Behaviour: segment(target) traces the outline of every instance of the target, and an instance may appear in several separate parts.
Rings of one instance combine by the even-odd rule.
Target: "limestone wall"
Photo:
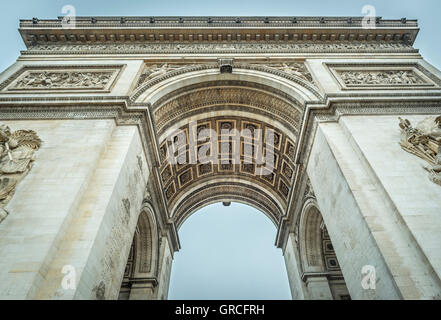
[[[352,298],[359,299],[369,298],[386,299],[396,298],[419,299],[440,298],[441,288],[439,280],[440,264],[440,236],[441,188],[430,181],[423,167],[424,161],[402,150],[399,144],[400,136],[397,116],[342,116],[338,123],[321,123],[318,128],[307,170],[316,193],[317,199],[343,271]],[[363,276],[361,272],[364,265],[373,265],[376,271],[376,290],[364,290],[361,284]],[[415,123],[426,116],[402,116]]]
[[[0,225],[0,295],[0,299],[116,298],[138,216],[148,172],[137,128],[129,126],[116,126],[114,120],[34,120],[30,121],[2,121],[13,129],[33,129],[44,142],[37,154],[34,167],[17,188],[15,195],[6,207],[10,214]],[[73,265],[76,275],[76,290],[66,290],[62,289],[62,268],[66,265]]]

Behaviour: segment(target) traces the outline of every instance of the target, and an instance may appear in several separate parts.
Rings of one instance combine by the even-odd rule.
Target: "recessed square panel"
[[[192,168],[189,168],[189,169],[178,175],[178,179],[179,187],[181,188],[186,185],[192,182],[193,178],[193,172]]]
[[[206,163],[198,164],[197,167],[197,173],[198,177],[199,177],[213,173],[213,164],[210,162]]]
[[[227,137],[232,136],[235,132],[237,135],[237,132],[232,131],[237,128],[236,125],[236,120],[224,119],[220,120],[218,120],[216,121],[217,127],[217,131],[219,136],[223,136]]]
[[[287,157],[292,161],[294,160],[295,154],[295,148],[294,144],[290,139],[286,139],[284,152]]]
[[[266,127],[265,130],[265,135],[264,139],[265,147],[270,146],[278,150],[280,150],[282,135],[273,129]],[[272,136],[272,140],[271,138]]]
[[[282,160],[282,164],[281,173],[289,180],[287,181],[291,181],[294,175],[294,169],[289,165],[288,164],[285,160]]]
[[[167,200],[170,200],[172,198],[176,191],[174,180],[167,188],[166,186],[165,192]]]
[[[262,138],[261,125],[258,123],[246,121],[242,121],[241,126],[241,135],[246,139],[244,140],[250,139],[261,140]]]
[[[247,163],[243,162],[241,164],[240,171],[243,173],[248,174],[255,175],[255,164],[251,163]]]
[[[167,165],[166,165],[164,169],[163,169],[161,173],[161,177],[163,184],[167,184],[167,183],[172,177],[173,173],[172,168],[170,164],[169,164]]]
[[[289,194],[289,187],[281,180],[279,180],[279,186],[278,188],[279,192],[283,195],[285,199],[287,199]]]

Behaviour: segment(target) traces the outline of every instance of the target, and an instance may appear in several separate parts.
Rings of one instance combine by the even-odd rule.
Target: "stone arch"
[[[242,183],[236,183],[232,184],[213,181],[210,184],[195,188],[187,193],[182,199],[176,207],[173,216],[178,229],[180,228],[187,218],[197,211],[206,206],[214,203],[225,202],[236,202],[248,205],[258,210],[266,215],[277,228],[278,218],[282,214],[281,209],[271,197],[252,185],[245,185]]]
[[[186,68],[179,68],[152,78],[135,88],[131,97],[135,107],[149,108],[158,156],[159,178],[171,222],[177,230],[190,215],[206,205],[218,202],[238,202],[252,206],[265,214],[277,227],[285,214],[291,200],[296,171],[294,159],[307,104],[323,103],[323,98],[313,83],[311,74],[305,79],[297,75],[292,75],[262,65],[258,66],[233,64],[233,73],[221,73],[218,66],[193,66]],[[219,156],[206,163],[176,163],[177,157],[183,154],[188,162],[191,153],[197,154],[200,148],[207,144],[218,149]],[[253,144],[260,139],[262,144],[257,147],[258,156],[271,158],[274,164],[269,173],[254,157],[250,164],[245,161],[247,157],[244,151],[250,140]],[[211,129],[215,133],[206,141],[197,141],[197,134],[204,129]],[[174,147],[176,131],[184,135],[184,145]],[[233,154],[239,155],[239,161],[235,163],[221,163],[224,155],[228,161],[234,158]],[[223,153],[218,143],[223,141],[228,143],[227,153]],[[227,128],[233,132],[231,136],[225,136],[221,130]],[[244,136],[243,131],[251,131],[251,136]]]
[[[304,75],[285,72],[271,66],[271,63],[265,62],[251,64],[249,63],[233,63],[233,73],[219,73],[219,65],[215,63],[195,64],[185,64],[175,69],[166,69],[161,73],[149,79],[143,79],[143,71],[140,75],[130,96],[130,100],[137,103],[142,103],[146,101],[153,105],[164,96],[179,88],[191,86],[209,82],[214,80],[235,81],[239,80],[259,84],[266,84],[275,89],[279,89],[291,96],[294,97],[301,103],[308,101],[324,101],[324,96],[317,88],[312,77],[306,67]],[[145,71],[146,65],[143,66]]]
[[[351,299],[330,238],[315,197],[310,197],[305,200],[301,213],[298,232],[299,240],[300,274],[301,278],[305,284],[307,298],[312,299],[329,299],[342,300]]]
[[[325,272],[326,270],[323,259],[323,250],[321,240],[321,227],[323,223],[323,219],[315,201],[310,199],[306,201],[303,208],[300,221],[299,233],[300,237],[300,252],[302,268],[304,272]]]
[[[157,138],[162,184],[171,215],[178,226],[194,211],[208,202],[213,203],[214,200],[239,201],[258,208],[262,211],[276,224],[287,208],[295,172],[294,156],[306,103],[317,103],[322,98],[313,84],[297,75],[291,75],[263,65],[246,65],[234,64],[232,73],[220,73],[218,66],[208,65],[200,65],[178,68],[149,80],[137,88],[131,98],[138,103],[148,103],[152,116]],[[243,165],[244,159],[234,167],[221,166],[219,162],[198,166],[180,166],[167,163],[170,145],[167,139],[177,130],[182,130],[186,135],[185,153],[188,160],[190,152],[194,152],[190,144],[193,127],[189,126],[194,122],[198,131],[200,122],[210,129],[216,130],[219,135],[217,141],[222,141],[219,127],[227,123],[235,129],[240,130],[249,125],[262,130],[264,135],[270,131],[275,133],[277,144],[270,152],[274,159],[275,167],[271,174],[262,173],[264,169],[256,165]],[[208,188],[212,189],[209,199],[200,197]],[[236,142],[237,151],[244,146],[244,142]],[[262,147],[262,156],[268,151]],[[195,179],[202,188],[197,188]],[[235,147],[232,141],[231,148]]]
[[[138,221],[128,259],[120,292],[119,299],[126,300],[124,299],[153,298],[154,293],[157,283],[159,256],[159,234],[154,211],[149,203],[145,203],[139,216]]]

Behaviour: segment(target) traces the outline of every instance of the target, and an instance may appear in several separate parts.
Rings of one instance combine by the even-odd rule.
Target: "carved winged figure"
[[[16,186],[24,176],[28,173],[32,166],[32,162],[34,161],[34,152],[40,148],[42,142],[35,132],[31,130],[18,130],[12,133],[8,126],[2,124],[0,127],[0,222],[4,220],[9,213],[4,208],[12,197]]]
[[[152,79],[165,74],[171,71],[185,67],[191,66],[189,65],[175,65],[166,63],[158,65],[158,64],[151,65],[145,68],[138,81],[137,87]]]
[[[441,116],[430,116],[419,122],[415,128],[412,127],[410,121],[406,119],[404,120],[399,118],[400,122],[399,125],[401,129],[402,135],[400,143],[403,149],[427,161],[431,165],[425,168],[429,173],[430,180],[437,184],[441,185]]]

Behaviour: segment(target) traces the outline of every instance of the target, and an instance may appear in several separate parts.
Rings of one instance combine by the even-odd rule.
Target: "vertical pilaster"
[[[297,246],[294,233],[290,233],[287,242],[284,253],[285,264],[286,266],[292,298],[294,300],[302,300],[307,299],[307,295],[306,288],[305,284],[301,278],[300,271],[300,266],[298,262],[299,260]]]

